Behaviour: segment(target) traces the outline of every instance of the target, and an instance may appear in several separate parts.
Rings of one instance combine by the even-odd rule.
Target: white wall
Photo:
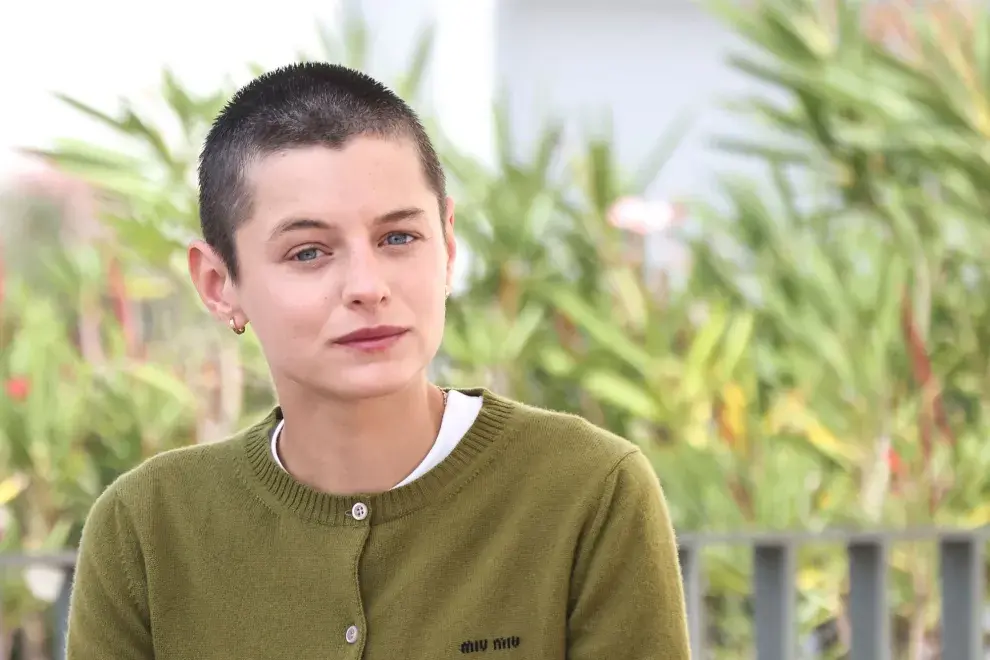
[[[345,2],[360,5],[372,27],[373,58],[368,71],[385,79],[405,70],[418,30],[432,23],[437,27],[436,56],[427,94],[450,134],[476,153],[483,154],[492,146],[486,130],[478,125],[490,125],[491,90],[495,66],[495,0],[279,0],[277,12],[269,7],[254,9],[231,0],[175,0],[144,5],[123,0],[88,0],[83,3],[67,3],[62,0],[41,0],[13,4],[0,21],[0,60],[4,68],[9,96],[0,107],[0,178],[24,164],[11,153],[15,146],[44,144],[57,136],[102,137],[103,132],[50,97],[53,90],[65,92],[100,108],[113,109],[119,97],[153,98],[163,66],[169,66],[193,89],[208,90],[219,84],[228,73],[244,81],[244,64],[250,60],[269,67],[292,61],[300,48],[318,52],[315,25],[318,19],[334,25]]]
[[[641,163],[651,148],[682,113],[689,112],[695,121],[674,158],[652,192],[659,196],[701,193],[707,190],[715,169],[741,166],[710,148],[709,141],[716,135],[742,132],[741,121],[716,107],[724,95],[744,89],[749,83],[725,64],[726,54],[738,45],[732,35],[688,0],[509,0],[503,4],[499,28],[499,77],[510,91],[513,122],[528,140],[535,136],[546,112],[566,116],[573,136],[588,128],[601,127],[601,118],[611,111],[620,158],[629,168]]]
[[[92,135],[92,126],[51,98],[50,92],[59,90],[101,107],[113,108],[118,96],[147,95],[155,90],[163,66],[170,64],[185,81],[198,88],[208,88],[218,83],[225,74],[235,72],[251,59],[272,65],[291,59],[298,48],[314,41],[313,18],[318,13],[332,16],[338,0],[279,0],[277,12],[268,8],[253,10],[240,3],[218,0],[173,0],[146,4],[120,0],[88,0],[78,3],[59,0],[7,3],[0,21],[0,58],[9,95],[0,107],[0,175],[15,165],[10,149],[16,145],[44,143],[58,135]]]
[[[523,139],[535,135],[544,112],[563,113],[575,127],[595,124],[596,111],[611,108],[621,156],[630,165],[639,161],[651,143],[682,110],[694,111],[699,121],[660,182],[659,194],[678,194],[703,188],[712,168],[722,162],[704,143],[714,133],[736,130],[738,124],[712,107],[718,96],[744,84],[721,62],[733,39],[687,0],[322,0],[280,0],[277,10],[252,10],[231,0],[179,0],[147,6],[121,0],[89,0],[83,3],[37,0],[13,5],[0,22],[0,53],[10,97],[0,106],[0,177],[14,166],[11,147],[45,143],[57,136],[97,137],[100,130],[50,97],[51,90],[65,91],[101,108],[113,108],[119,96],[152,97],[163,66],[170,65],[184,81],[198,89],[210,89],[231,73],[244,77],[244,63],[252,60],[271,67],[291,60],[300,48],[315,48],[316,18],[334,22],[342,2],[360,2],[373,28],[375,57],[370,72],[387,78],[405,67],[416,29],[436,20],[438,43],[428,98],[449,134],[480,156],[491,152],[491,103],[500,80],[510,92],[512,119]]]

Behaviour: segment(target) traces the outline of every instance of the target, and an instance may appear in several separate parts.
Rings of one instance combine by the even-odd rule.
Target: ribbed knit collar
[[[495,447],[515,423],[517,405],[482,388],[459,390],[470,396],[483,396],[483,404],[477,419],[449,456],[423,476],[405,486],[381,493],[371,494],[337,495],[322,492],[299,482],[280,468],[271,455],[270,434],[280,418],[280,411],[277,407],[262,421],[245,432],[242,475],[247,484],[276,510],[284,509],[293,511],[305,519],[324,524],[353,526],[364,524],[353,519],[351,512],[353,505],[360,502],[369,507],[372,524],[397,518],[445,497],[476,475],[492,457]]]

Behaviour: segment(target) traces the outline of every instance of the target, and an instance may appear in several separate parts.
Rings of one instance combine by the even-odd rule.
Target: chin
[[[329,371],[333,374],[332,379],[321,378],[317,387],[335,398],[347,400],[356,400],[381,397],[393,394],[407,387],[424,374],[425,366],[404,361],[391,361],[383,363],[354,366]]]

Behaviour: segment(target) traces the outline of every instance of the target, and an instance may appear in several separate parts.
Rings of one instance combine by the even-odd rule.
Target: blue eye
[[[293,257],[294,260],[301,261],[312,261],[320,256],[320,250],[316,248],[306,248],[296,253]]]
[[[384,241],[386,245],[393,246],[401,246],[412,242],[415,238],[411,234],[400,232],[394,232],[387,235]]]

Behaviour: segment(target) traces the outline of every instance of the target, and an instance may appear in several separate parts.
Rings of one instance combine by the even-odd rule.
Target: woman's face
[[[239,279],[235,286],[224,274],[212,293],[197,284],[201,294],[222,320],[234,316],[239,324],[249,322],[262,347],[280,391],[299,388],[347,400],[389,394],[422,377],[441,343],[445,312],[445,290],[450,281],[455,254],[452,201],[447,200],[446,216],[441,219],[436,196],[425,178],[416,146],[411,140],[358,137],[337,150],[317,146],[294,149],[262,158],[251,166],[246,175],[253,194],[252,215],[236,232],[235,240],[239,263]]]

